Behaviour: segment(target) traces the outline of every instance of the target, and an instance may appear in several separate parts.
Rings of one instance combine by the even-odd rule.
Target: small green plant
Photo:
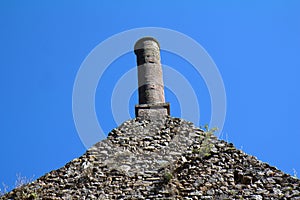
[[[193,149],[192,152],[195,153],[199,154],[200,157],[207,157],[211,155],[211,149],[213,148],[213,144],[210,141],[210,140],[212,136],[218,129],[219,128],[211,128],[210,130],[207,124],[204,127],[204,134],[205,134],[204,138],[200,138],[202,139],[202,142],[200,148],[196,149]]]
[[[166,183],[167,182],[168,183],[173,177],[173,176],[170,172],[166,172],[164,175],[164,179]]]
[[[27,199],[37,199],[38,197],[38,195],[34,192],[33,192],[27,196]]]
[[[232,189],[232,190],[227,191],[232,195],[236,195],[238,192],[237,191]]]
[[[217,131],[218,131],[218,128],[216,127],[214,127],[210,129],[209,128],[208,124],[205,124],[204,126],[204,130],[206,133],[213,134]]]

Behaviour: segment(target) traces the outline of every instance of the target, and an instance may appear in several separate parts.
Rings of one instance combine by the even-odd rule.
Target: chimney
[[[135,106],[135,111],[136,117],[152,117],[166,115],[170,115],[170,107],[169,103],[165,103],[164,88],[162,73],[162,69],[160,59],[160,46],[158,42],[155,38],[149,37],[144,37],[137,41],[134,47],[134,51],[136,55],[137,59],[138,71],[138,82],[139,104]]]

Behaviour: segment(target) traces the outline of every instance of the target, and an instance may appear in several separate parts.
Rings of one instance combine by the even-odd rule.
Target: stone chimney
[[[137,57],[138,73],[138,82],[139,104],[135,106],[135,111],[136,117],[151,117],[166,115],[170,115],[170,104],[165,102],[164,89],[162,70],[160,59],[160,46],[158,42],[155,38],[149,37],[144,37],[137,41],[134,47],[134,51]]]

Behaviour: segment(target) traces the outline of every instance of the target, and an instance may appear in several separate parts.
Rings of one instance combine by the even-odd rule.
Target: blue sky
[[[72,93],[76,75],[83,61],[96,46],[111,36],[130,29],[146,27],[161,27],[178,31],[192,38],[203,46],[218,67],[224,83],[227,99],[227,112],[222,137],[247,153],[256,156],[261,160],[277,167],[287,173],[292,174],[294,168],[300,175],[300,104],[299,80],[300,70],[300,3],[296,1],[215,1],[100,1],[28,1],[24,2],[3,0],[0,4],[0,53],[1,57],[0,70],[0,112],[1,134],[0,144],[1,152],[0,182],[12,187],[18,173],[23,176],[36,178],[50,171],[61,167],[68,162],[84,153],[86,149],[79,137],[73,120],[72,107]],[[123,74],[135,66],[135,55],[131,52],[121,56],[110,65],[102,76],[97,89],[95,101],[98,120],[106,134],[117,125],[112,116],[110,100],[113,87]],[[169,52],[162,51],[162,63],[177,70],[190,81],[200,101],[200,124],[209,123],[211,108],[209,94],[202,78],[194,72],[192,66],[185,60]],[[179,101],[171,90],[166,90],[166,98],[171,104],[171,114],[180,117]],[[133,115],[133,107],[137,100],[137,93],[131,97],[128,109]]]

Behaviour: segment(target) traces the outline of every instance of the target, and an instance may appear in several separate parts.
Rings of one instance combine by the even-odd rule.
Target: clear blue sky
[[[237,147],[265,162],[275,166],[287,173],[293,174],[293,167],[300,175],[300,77],[300,5],[299,1],[195,1],[40,1],[19,1],[3,0],[0,4],[0,114],[1,134],[0,145],[1,151],[0,182],[13,187],[17,172],[27,177],[38,177],[50,171],[61,167],[68,162],[84,153],[86,149],[81,141],[74,124],[72,112],[72,91],[77,72],[86,56],[100,43],[115,34],[134,28],[149,27],[160,27],[172,29],[188,35],[204,47],[216,64],[224,81],[227,98],[227,111],[225,124],[223,130],[223,138],[233,143]],[[96,108],[99,121],[105,133],[118,126],[114,121],[110,107],[110,99],[113,86],[122,75],[135,65],[135,55],[131,52],[117,59],[108,69],[100,80],[96,95]],[[192,71],[184,60],[162,51],[163,63],[179,70],[194,85],[199,83],[204,84],[202,78],[192,77]],[[201,100],[201,124],[209,123],[210,116],[210,104],[207,90],[204,85],[203,89],[195,87],[198,96]],[[180,116],[176,95],[167,90],[167,101],[171,102],[172,115]],[[133,106],[137,101],[135,92],[130,101],[129,111],[133,114]]]

